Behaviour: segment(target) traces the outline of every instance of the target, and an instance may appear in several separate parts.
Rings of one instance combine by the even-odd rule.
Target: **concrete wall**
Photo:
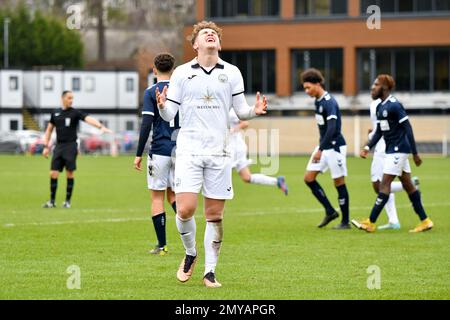
[[[319,143],[319,134],[315,118],[310,116],[305,117],[294,117],[284,118],[276,117],[258,118],[250,122],[250,130],[258,130],[262,129],[271,130],[279,130],[279,150],[280,154],[310,154]],[[442,142],[445,135],[450,139],[450,116],[410,116],[415,136],[417,142]],[[359,153],[360,149],[367,141],[368,130],[372,127],[369,117],[343,117],[342,122],[342,130],[347,142],[349,154]]]

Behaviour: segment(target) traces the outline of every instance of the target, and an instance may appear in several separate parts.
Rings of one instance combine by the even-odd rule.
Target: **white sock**
[[[250,183],[252,184],[256,184],[273,186],[277,186],[278,181],[277,178],[271,177],[261,174],[252,174],[251,177]]]
[[[404,190],[403,187],[402,183],[397,181],[398,182],[392,182],[391,185],[391,193],[396,193]]]
[[[222,243],[223,237],[223,222],[222,221],[218,222],[207,222],[206,227],[204,240],[205,256],[205,275],[210,272],[214,273],[218,260]]]
[[[388,216],[389,222],[389,223],[393,224],[397,224],[400,222],[399,221],[395,204],[395,197],[394,193],[391,193],[387,203],[386,202],[385,209]]]
[[[181,219],[177,214],[176,218],[176,222],[177,228],[181,236],[182,241],[187,255],[193,256],[197,256],[196,247],[196,223],[194,217],[190,219],[186,220]]]

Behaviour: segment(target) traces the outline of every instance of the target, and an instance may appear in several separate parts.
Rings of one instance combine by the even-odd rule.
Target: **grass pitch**
[[[413,235],[408,233],[418,222],[405,193],[397,194],[397,205],[403,230],[368,234],[355,229],[347,231],[320,230],[316,228],[324,213],[302,180],[308,158],[282,158],[280,173],[286,176],[290,189],[288,198],[270,187],[244,185],[235,174],[235,200],[228,202],[225,215],[225,237],[217,272],[218,279],[225,286],[217,290],[208,290],[202,286],[204,220],[201,206],[196,214],[200,259],[192,280],[184,285],[177,282],[175,274],[183,255],[182,245],[176,230],[172,209],[167,205],[169,256],[150,256],[147,252],[156,242],[150,215],[150,199],[146,186],[146,174],[133,171],[133,158],[80,157],[78,163],[72,209],[41,210],[41,206],[48,198],[49,180],[48,175],[49,161],[40,157],[0,156],[0,299],[232,299],[450,299],[450,293],[450,190],[450,160],[427,158],[421,168],[413,168],[413,173],[420,177],[425,209],[435,223],[435,229],[426,233]],[[369,176],[370,161],[350,158],[348,163],[349,173],[348,183],[351,205],[351,218],[366,218],[375,199]],[[69,290],[66,284],[69,277],[67,267],[77,265],[81,272],[81,290]],[[381,271],[381,290],[368,290],[367,285],[369,266],[378,266]],[[332,203],[337,207],[337,194],[327,173],[319,179]],[[60,207],[65,197],[65,176],[59,182],[57,202]],[[387,222],[383,212],[378,223]]]

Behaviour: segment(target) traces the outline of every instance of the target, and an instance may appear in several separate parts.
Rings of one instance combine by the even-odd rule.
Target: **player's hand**
[[[167,100],[167,94],[168,88],[166,85],[161,93],[159,90],[159,88],[156,88],[156,98],[157,104],[159,109],[163,110],[165,108],[165,104]]]
[[[312,162],[315,163],[320,163],[320,162],[322,155],[322,151],[320,150],[318,150],[313,156]]]
[[[420,167],[421,166],[423,162],[421,158],[418,154],[414,155],[413,154],[413,159],[417,167]]]
[[[267,99],[264,95],[261,100],[261,93],[259,92],[257,92],[256,99],[256,103],[254,108],[256,115],[263,115],[267,114],[268,105],[267,100]]]
[[[48,158],[49,154],[50,151],[48,147],[44,147],[43,151],[42,153],[45,158]]]
[[[142,171],[141,165],[142,161],[142,157],[136,157],[134,161],[134,168],[138,171]]]
[[[113,131],[103,126],[102,127],[101,129],[100,129],[103,135],[104,134],[112,134],[113,132]]]
[[[362,151],[361,149],[360,156],[361,158],[366,159],[368,157],[369,151],[365,149],[363,149]]]

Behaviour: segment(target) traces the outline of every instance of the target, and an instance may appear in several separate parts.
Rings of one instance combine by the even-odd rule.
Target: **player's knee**
[[[315,181],[315,177],[312,176],[308,174],[305,174],[304,179],[305,184],[309,184]]]
[[[241,177],[242,181],[246,183],[250,183],[251,181],[251,175],[241,175]]]
[[[53,179],[58,179],[59,175],[59,173],[55,171],[51,171],[53,172],[50,172],[50,177]]]
[[[177,212],[178,216],[182,219],[189,219],[194,215],[196,208],[195,206],[189,205],[177,204]]]

